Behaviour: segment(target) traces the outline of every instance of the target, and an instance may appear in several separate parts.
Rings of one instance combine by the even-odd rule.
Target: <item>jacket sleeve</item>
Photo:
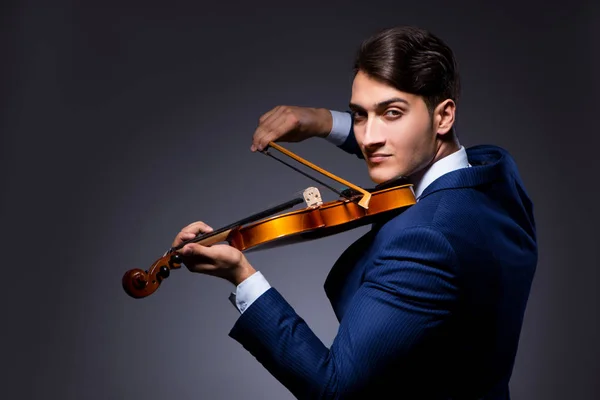
[[[275,288],[269,289],[241,315],[229,335],[241,344],[278,380],[299,399],[339,399],[358,391],[378,377],[388,364],[401,365],[411,351],[418,347],[427,336],[442,328],[457,298],[454,270],[456,263],[454,252],[443,235],[429,228],[412,228],[379,243],[379,254],[369,266],[361,287],[357,290],[340,322],[338,333],[329,350]]]

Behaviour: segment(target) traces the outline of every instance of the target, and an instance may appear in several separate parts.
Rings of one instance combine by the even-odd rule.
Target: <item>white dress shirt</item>
[[[417,201],[425,189],[429,185],[438,178],[447,173],[460,168],[470,167],[465,149],[462,145],[459,150],[439,160],[430,166],[420,179],[412,183]],[[230,294],[229,299],[241,314],[259,297],[271,287],[266,279],[259,270],[237,286],[235,293]],[[325,139],[337,146],[343,144],[351,130],[352,119],[349,113],[330,110],[333,118],[332,130]]]

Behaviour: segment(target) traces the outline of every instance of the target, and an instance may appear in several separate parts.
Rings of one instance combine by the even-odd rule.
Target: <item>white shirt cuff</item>
[[[257,271],[238,285],[235,293],[231,293],[229,297],[230,302],[237,308],[240,313],[242,313],[258,298],[271,287],[265,277],[258,271]]]
[[[326,140],[338,146],[344,143],[350,133],[352,125],[352,119],[350,114],[346,112],[335,111],[333,110],[329,110],[332,116],[333,121],[332,126],[331,132],[326,136]]]

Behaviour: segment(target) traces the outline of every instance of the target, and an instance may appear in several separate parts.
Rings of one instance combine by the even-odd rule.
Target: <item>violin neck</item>
[[[229,235],[233,229],[223,230],[220,229],[218,233],[211,233],[207,235],[204,235],[198,238],[193,239],[194,242],[204,246],[210,246],[217,243],[226,241]]]
[[[283,211],[303,202],[304,202],[304,197],[299,197],[257,213],[228,225],[212,232],[198,235],[194,238],[184,242],[178,246],[171,248],[170,252],[177,250],[189,243],[198,243],[204,245],[211,245],[225,240],[232,230],[278,213]]]

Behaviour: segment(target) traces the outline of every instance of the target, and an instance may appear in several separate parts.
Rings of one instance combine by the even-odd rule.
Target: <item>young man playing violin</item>
[[[509,383],[526,305],[537,262],[537,245],[532,207],[512,157],[500,147],[484,145],[466,149],[459,143],[454,126],[459,90],[459,78],[452,50],[433,34],[410,26],[385,30],[364,41],[357,55],[350,104],[351,114],[315,108],[279,106],[262,116],[252,142],[252,151],[264,150],[270,142],[303,140],[322,136],[344,150],[365,159],[371,179],[378,184],[400,177],[408,177],[418,202],[400,214],[376,225],[342,254],[325,281],[325,290],[339,320],[339,330],[330,348],[323,344],[277,290],[248,261],[243,253],[227,245],[202,246],[191,243],[179,250],[189,271],[222,277],[237,286],[232,301],[241,313],[230,334],[298,398],[351,399],[401,398],[412,399],[509,399]],[[204,223],[195,221],[177,234],[173,246],[212,229]]]

